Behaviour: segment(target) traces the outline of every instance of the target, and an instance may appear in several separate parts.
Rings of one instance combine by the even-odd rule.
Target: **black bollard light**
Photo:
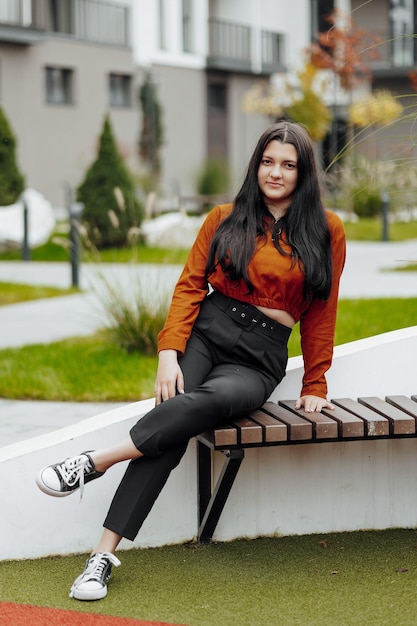
[[[31,261],[31,254],[29,242],[29,213],[27,203],[24,197],[21,195],[21,199],[23,207],[23,236],[22,253],[22,257],[23,261]]]
[[[79,273],[81,253],[80,238],[80,219],[84,205],[81,203],[73,203],[70,207],[70,231],[69,235],[70,239],[70,258],[71,266],[72,286],[78,288],[79,286]]]
[[[389,194],[386,192],[381,192],[381,203],[382,225],[382,241],[389,241],[389,231],[388,226],[389,226],[388,222],[389,214]]]

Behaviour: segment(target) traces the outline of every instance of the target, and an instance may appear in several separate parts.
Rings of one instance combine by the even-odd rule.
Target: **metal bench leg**
[[[211,453],[210,449],[200,442],[198,442],[198,467],[199,511],[199,524],[198,539],[199,543],[209,543],[211,540],[221,514],[228,497],[241,464],[244,457],[244,450],[235,450],[227,451],[226,456],[227,456],[213,492],[211,490],[211,470],[212,466]]]

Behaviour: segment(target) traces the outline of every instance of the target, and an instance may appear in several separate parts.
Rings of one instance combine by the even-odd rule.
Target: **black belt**
[[[220,292],[214,291],[207,297],[212,301],[215,306],[223,311],[238,324],[250,331],[254,330],[273,337],[278,337],[286,342],[288,341],[292,329],[272,319],[265,315],[254,306],[224,295]]]

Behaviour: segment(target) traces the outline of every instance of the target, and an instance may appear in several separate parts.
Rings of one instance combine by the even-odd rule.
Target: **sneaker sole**
[[[55,497],[65,497],[70,495],[79,489],[77,488],[71,491],[67,492],[61,492],[53,490],[46,486],[42,479],[42,474],[45,468],[43,468],[38,474],[35,479],[36,484],[41,491],[46,494]]]
[[[107,587],[102,588],[104,589],[93,592],[84,591],[75,589],[72,594],[72,598],[76,599],[80,601],[93,601],[103,599],[107,594]]]

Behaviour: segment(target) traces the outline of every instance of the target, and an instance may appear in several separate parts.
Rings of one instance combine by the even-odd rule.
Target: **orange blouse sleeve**
[[[327,211],[327,215],[331,238],[332,270],[332,284],[330,296],[327,301],[315,299],[302,316],[300,322],[301,345],[304,362],[304,374],[302,384],[301,396],[310,395],[326,398],[327,394],[327,385],[325,374],[332,364],[340,277],[344,267],[346,252],[346,242],[343,224],[339,217],[334,213]]]
[[[189,253],[185,266],[176,285],[164,327],[158,336],[158,352],[165,349],[175,349],[178,353],[183,354],[194,324],[199,312],[201,302],[208,293],[208,284],[205,278],[205,273],[209,249],[212,238],[224,216],[222,211],[223,207],[217,206],[209,213],[204,222]]]

